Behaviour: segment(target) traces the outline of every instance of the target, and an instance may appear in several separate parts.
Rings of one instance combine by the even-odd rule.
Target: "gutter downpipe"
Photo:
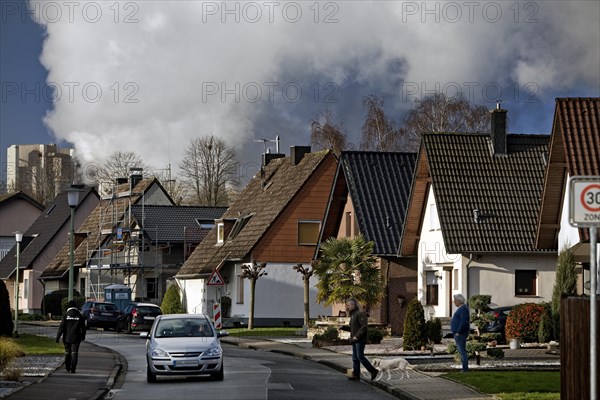
[[[469,260],[466,265],[467,278],[466,289],[466,297],[468,303],[469,295],[469,268],[471,264],[473,261],[473,253],[470,253],[469,256]]]

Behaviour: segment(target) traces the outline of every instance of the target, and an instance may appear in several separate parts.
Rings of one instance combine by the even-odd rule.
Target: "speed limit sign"
[[[594,176],[577,176],[572,178],[570,185],[570,224],[579,227],[583,227],[600,226],[600,177]]]

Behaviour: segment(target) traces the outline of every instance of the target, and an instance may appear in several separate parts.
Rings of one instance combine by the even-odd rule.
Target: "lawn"
[[[560,400],[560,373],[553,371],[472,371],[466,374],[455,372],[443,375],[444,377],[471,386],[484,393],[489,394],[494,394],[499,398],[505,400]]]
[[[14,339],[15,341],[21,348],[26,355],[60,355],[64,354],[64,347],[62,343],[57,343],[53,340],[47,337],[20,333],[18,338]]]
[[[254,328],[251,330],[244,328],[238,328],[226,329],[230,336],[239,337],[292,337],[297,336],[296,332],[302,329],[298,327],[260,327],[258,328]]]

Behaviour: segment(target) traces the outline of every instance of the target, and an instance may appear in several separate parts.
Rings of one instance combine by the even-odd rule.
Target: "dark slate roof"
[[[219,220],[228,207],[179,206],[143,206],[138,204],[132,206],[131,210],[133,216],[141,227],[142,216],[144,213],[144,230],[146,235],[150,240],[160,242],[188,242],[199,243],[210,229],[201,229],[198,221],[210,223],[214,223],[215,218]]]
[[[534,246],[537,219],[539,214],[548,145],[550,135],[507,135],[507,155],[493,156],[489,134],[423,134],[423,140],[445,246],[449,253],[492,252],[539,252]],[[477,223],[474,217],[474,209],[480,210],[481,222]]]
[[[313,174],[328,158],[335,158],[329,150],[323,150],[318,152],[306,154],[297,165],[292,165],[289,157],[272,160],[265,168],[263,180],[260,172],[251,180],[236,200],[223,215],[223,219],[237,220],[239,218],[250,217],[244,220],[245,224],[234,239],[225,240],[222,245],[217,245],[216,227],[212,229],[180,269],[177,277],[188,277],[210,273],[224,261],[244,259],[252,250],[257,243]]]
[[[131,204],[135,204],[142,199],[144,193],[155,184],[161,186],[157,179],[142,179],[131,192],[127,191],[124,196],[113,199],[102,199],[95,208],[88,216],[78,231],[84,234],[78,235],[76,231],[74,247],[74,266],[82,266],[86,264],[89,259],[88,251],[97,251],[111,234],[102,232],[105,228],[112,232],[113,227],[112,222],[120,220],[124,217],[126,208]],[[68,241],[49,264],[41,275],[42,279],[61,277],[69,271],[70,255],[70,247]]]
[[[549,165],[546,174],[542,204],[542,209],[539,221],[537,243],[540,248],[558,247],[558,237],[565,193],[567,172],[569,176],[600,176],[600,98],[557,98],[556,103],[549,154]],[[589,241],[589,229],[579,229],[582,241]]]
[[[26,201],[30,203],[39,209],[44,211],[44,206],[40,203],[25,193],[21,191],[18,192],[8,193],[0,195],[0,204],[9,202],[14,200],[21,199]]]
[[[70,210],[67,199],[67,193],[66,191],[59,194],[24,234],[23,241],[21,245],[20,266],[28,268],[35,259],[42,254],[52,239],[63,226],[69,222],[70,214]],[[15,245],[0,262],[0,278],[6,279],[14,272],[16,264],[16,247]],[[97,193],[94,188],[85,187],[80,195],[79,205],[83,204],[85,198],[90,195],[98,197]]]
[[[411,153],[351,151],[342,153],[338,168],[343,170],[354,209],[360,232],[369,240],[375,243],[373,251],[375,255],[396,255],[398,247],[401,228],[405,218],[416,161],[416,153]]]

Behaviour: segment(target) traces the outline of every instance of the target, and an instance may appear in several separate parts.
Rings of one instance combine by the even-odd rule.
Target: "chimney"
[[[133,167],[131,168],[130,169],[130,191],[134,192],[133,191],[133,190],[142,179],[143,177],[142,172],[143,174],[143,169],[138,167],[138,168]]]
[[[311,146],[291,146],[290,149],[290,157],[292,165],[296,165],[299,164],[303,157],[307,154],[311,152]]]
[[[506,127],[507,129],[507,110],[500,108],[500,104],[498,101],[496,109],[492,111],[491,116],[491,138],[493,149],[493,154],[501,156],[507,154]]]
[[[267,166],[272,160],[285,157],[285,155],[284,154],[276,153],[272,153],[266,152],[268,153],[263,153],[263,166]]]

